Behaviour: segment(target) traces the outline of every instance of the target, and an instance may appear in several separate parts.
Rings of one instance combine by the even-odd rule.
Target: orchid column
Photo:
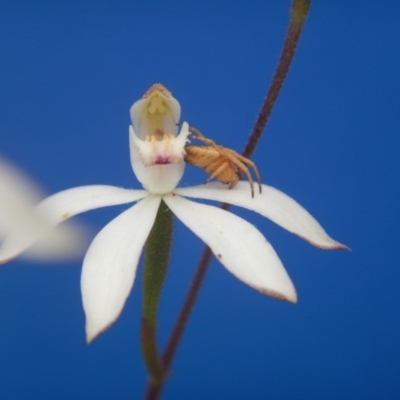
[[[151,191],[162,193],[171,191],[179,182],[184,171],[183,150],[187,138],[183,136],[179,142],[179,148],[175,151],[174,142],[180,115],[180,105],[166,88],[159,84],[155,84],[144,95],[142,100],[137,101],[131,108],[131,117],[133,125],[130,132],[131,146],[131,163],[137,177],[144,187]],[[173,216],[165,202],[161,201],[154,225],[146,242],[143,277],[143,303],[141,337],[141,346],[144,358],[149,374],[150,381],[157,383],[163,380],[163,370],[160,363],[157,347],[157,314],[159,299],[168,268],[173,232]]]

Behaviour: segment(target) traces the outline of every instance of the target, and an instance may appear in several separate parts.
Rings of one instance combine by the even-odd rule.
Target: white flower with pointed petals
[[[183,188],[176,188],[184,171],[184,147],[189,134],[188,124],[184,122],[178,136],[176,125],[180,116],[180,105],[163,86],[158,84],[151,87],[144,97],[133,105],[131,112],[133,125],[130,129],[130,141],[131,161],[134,172],[146,190],[131,190],[108,186],[92,186],[78,187],[58,193],[44,200],[38,207],[51,214],[54,225],[79,213],[96,208],[133,202],[138,202],[114,219],[100,231],[91,244],[84,259],[81,280],[82,297],[86,318],[86,334],[88,343],[110,326],[119,316],[133,285],[141,252],[155,220],[158,208],[162,199],[183,223],[207,244],[220,262],[237,278],[261,292],[286,301],[297,302],[297,297],[295,289],[286,271],[271,245],[255,227],[240,217],[216,207],[190,201],[184,197],[214,200],[234,204],[257,212],[316,246],[326,249],[340,249],[345,247],[329,237],[315,219],[295,201],[276,189],[263,185],[262,192],[251,199],[247,183],[240,182],[231,190],[219,183]],[[18,255],[24,248],[7,243],[0,251],[0,261]]]

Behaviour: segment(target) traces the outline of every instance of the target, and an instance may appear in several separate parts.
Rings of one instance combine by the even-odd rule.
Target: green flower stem
[[[305,21],[309,11],[311,0],[293,0],[291,10],[289,26],[278,64],[268,92],[248,141],[242,154],[249,159],[254,151],[264,130],[276,100],[279,94],[294,56]],[[161,360],[164,376],[167,375],[187,322],[207,271],[212,254],[210,249],[206,246],[200,261],[188,293],[174,326],[173,330],[170,336]],[[145,397],[146,400],[154,400],[158,399],[164,384],[164,381],[158,384],[149,384]],[[224,203],[221,208],[228,210],[230,205]]]
[[[156,339],[157,325],[157,312],[159,303],[159,299],[167,272],[172,242],[173,230],[173,214],[162,200],[159,208],[154,225],[146,242],[145,253],[143,279],[143,304],[142,315],[141,338],[141,347],[145,364],[148,371],[150,382],[157,384],[163,381],[163,370],[161,366],[158,354]]]

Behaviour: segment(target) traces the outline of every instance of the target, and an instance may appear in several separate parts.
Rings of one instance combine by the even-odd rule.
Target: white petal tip
[[[92,343],[91,342],[95,339],[92,337],[86,336],[86,342],[88,345]]]
[[[102,334],[105,332],[113,325],[114,321],[105,327],[99,329],[98,327],[96,328],[87,324],[86,327],[86,340],[87,344],[90,344],[97,338]]]
[[[311,244],[323,250],[344,250],[351,251],[351,248],[341,243],[332,240],[328,243],[324,244],[320,244],[309,242]],[[307,239],[302,238],[305,240]]]
[[[263,294],[274,298],[278,300],[285,301],[291,303],[296,304],[298,300],[296,291],[294,289],[289,293],[285,294],[281,292],[276,291],[263,288],[254,288],[258,291]]]
[[[0,266],[2,266],[13,260],[19,256],[19,254],[14,257],[11,257],[3,259],[0,259]]]
[[[339,243],[338,244],[335,248],[332,249],[335,250],[343,250],[352,251],[351,248],[346,245]]]

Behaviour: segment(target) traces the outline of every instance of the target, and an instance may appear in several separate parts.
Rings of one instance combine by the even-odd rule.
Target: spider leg
[[[219,146],[212,140],[205,137],[200,131],[195,128],[191,127],[189,127],[189,129],[194,135],[194,136],[196,139],[201,141],[207,145],[208,145],[214,148],[218,151],[220,151],[220,147],[222,146]]]
[[[237,154],[238,159],[245,164],[250,166],[253,170],[256,176],[259,187],[259,193],[262,193],[262,187],[261,178],[257,167],[255,163],[249,159],[239,154]]]
[[[230,189],[234,188],[237,184],[239,180],[240,179],[235,179],[237,180],[232,181],[229,186],[229,190]]]
[[[228,150],[225,154],[225,156],[236,166],[237,166],[239,170],[247,176],[250,185],[252,198],[253,196],[254,198],[254,183],[248,168],[247,167],[237,156],[239,155],[236,152],[232,151],[232,153]]]
[[[228,163],[227,161],[223,161],[217,160],[208,166],[208,169],[212,170],[215,166],[216,168],[213,173],[209,176],[205,182],[206,183],[207,183],[218,176],[226,167]]]
[[[249,159],[239,154],[233,150],[216,144],[213,140],[206,138],[200,131],[193,127],[189,127],[190,131],[196,139],[217,150],[220,155],[224,155],[235,166],[238,179],[231,181],[229,187],[230,189],[234,187],[239,179],[242,179],[245,174],[250,184],[252,197],[254,197],[254,182],[250,172],[248,166],[252,168],[255,174],[259,188],[259,193],[262,193],[262,187],[261,178],[257,167],[255,163]],[[228,166],[228,162],[217,160],[209,165],[207,168],[210,172],[216,167],[214,171],[206,181],[206,183],[215,178]]]
[[[191,126],[189,126],[189,131],[197,138],[204,138],[204,135],[197,129]]]

